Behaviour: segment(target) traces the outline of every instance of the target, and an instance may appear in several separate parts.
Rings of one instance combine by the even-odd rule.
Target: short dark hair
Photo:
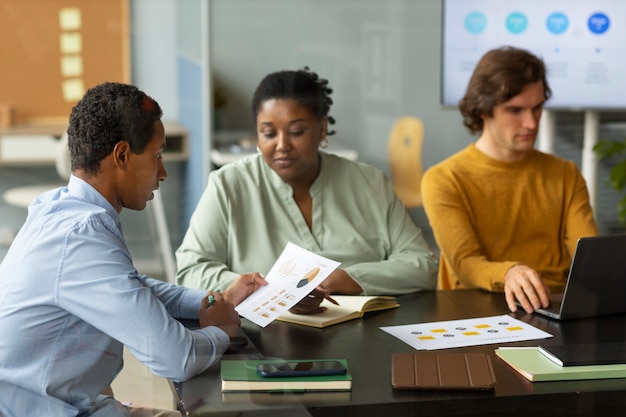
[[[162,111],[158,103],[136,87],[128,84],[106,82],[89,89],[82,98],[73,108],[69,119],[68,136],[68,142],[70,150],[72,170],[82,169],[92,174],[98,173],[101,161],[112,152],[116,144],[123,140],[130,144],[131,151],[137,154],[141,154],[153,136],[154,122],[161,119]]]
[[[255,120],[263,103],[268,100],[273,99],[293,99],[309,110],[321,121],[325,116],[331,125],[335,123],[335,119],[328,115],[331,106],[333,102],[330,96],[332,93],[332,89],[328,87],[328,81],[319,77],[316,73],[310,71],[308,67],[303,68],[305,69],[294,71],[282,71],[271,73],[263,78],[254,93],[252,101],[252,107],[253,117]],[[328,131],[326,135],[333,135],[336,131]]]
[[[540,81],[543,83],[545,100],[551,96],[551,90],[547,81],[545,64],[540,58],[525,50],[508,46],[488,51],[479,61],[471,77],[465,94],[458,105],[463,118],[463,124],[474,134],[483,130],[483,120],[481,116],[485,115],[492,116],[494,106],[507,101],[520,93],[526,85]]]

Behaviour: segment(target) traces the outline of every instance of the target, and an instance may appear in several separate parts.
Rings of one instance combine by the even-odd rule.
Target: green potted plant
[[[626,225],[626,196],[625,192],[626,186],[626,139],[622,140],[607,140],[600,140],[594,147],[593,150],[600,159],[606,159],[614,157],[617,159],[617,163],[610,168],[610,181],[612,188],[624,194],[625,194],[619,202],[617,208],[619,220],[622,224]]]

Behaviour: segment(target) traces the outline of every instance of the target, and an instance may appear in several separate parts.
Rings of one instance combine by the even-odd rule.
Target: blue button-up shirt
[[[126,411],[114,401],[98,402],[97,395],[110,384],[122,368],[123,345],[156,374],[173,380],[184,380],[206,369],[217,361],[228,346],[229,339],[225,332],[213,326],[193,331],[185,328],[174,318],[197,318],[204,291],[187,289],[141,275],[135,269],[124,239],[118,214],[109,202],[85,181],[73,176],[67,186],[43,194],[30,206],[27,219],[0,266],[0,415],[5,416],[119,416],[126,415]]]

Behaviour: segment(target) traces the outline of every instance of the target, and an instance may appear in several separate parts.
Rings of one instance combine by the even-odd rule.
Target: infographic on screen
[[[444,0],[442,66],[442,104],[455,107],[464,94],[467,84],[476,64],[483,54],[493,48],[509,45],[526,49],[542,58],[548,70],[548,81],[553,93],[545,107],[573,109],[626,109],[626,32],[625,28],[626,12],[626,0],[526,0],[523,4],[499,0]]]

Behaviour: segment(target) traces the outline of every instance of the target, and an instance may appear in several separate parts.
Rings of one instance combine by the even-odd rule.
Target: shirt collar
[[[108,200],[90,184],[77,176],[71,175],[67,188],[69,196],[74,196],[83,201],[96,205],[105,209],[108,215],[112,217],[119,226],[120,224],[119,214]]]
[[[483,163],[491,165],[495,167],[500,167],[509,169],[518,167],[526,164],[533,160],[536,156],[537,152],[534,148],[530,149],[526,156],[522,159],[518,161],[512,162],[506,162],[502,161],[492,158],[484,153],[476,147],[474,143],[468,145],[469,152],[477,159]]]

